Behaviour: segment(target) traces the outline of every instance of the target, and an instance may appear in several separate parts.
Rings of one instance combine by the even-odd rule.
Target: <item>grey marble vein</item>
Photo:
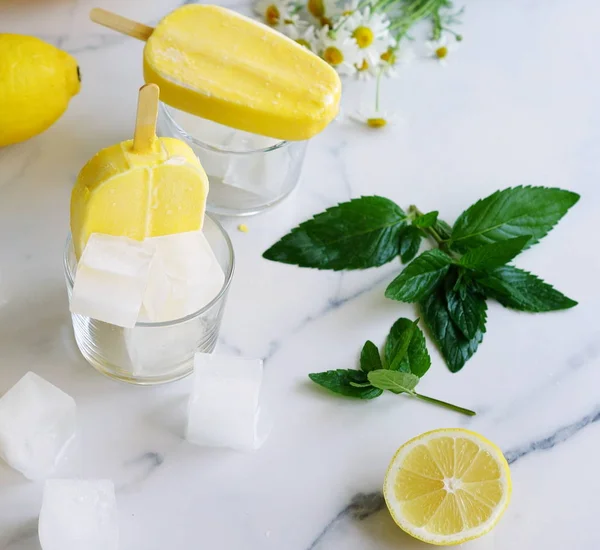
[[[275,354],[280,350],[286,340],[290,337],[298,334],[311,323],[322,318],[328,314],[340,308],[349,302],[371,291],[389,278],[389,273],[385,273],[374,281],[350,295],[343,298],[338,298],[341,287],[341,282],[337,285],[333,297],[329,298],[327,304],[319,311],[313,314],[307,316],[303,319],[285,335],[269,343],[267,354],[262,358],[265,364],[272,359]]]
[[[363,520],[382,510],[385,506],[385,502],[382,493],[378,492],[360,493],[355,495],[349,504],[332,519],[323,529],[320,533],[307,548],[307,550],[314,550],[331,530],[341,521],[347,518],[359,521]]]
[[[117,489],[117,491],[127,491],[132,489],[149,478],[164,462],[164,456],[157,452],[149,451],[125,463],[126,466],[141,466],[141,471],[132,480],[120,485]]]
[[[508,451],[504,453],[509,464],[514,464],[519,460],[531,454],[551,449],[558,445],[567,441],[585,428],[595,423],[600,420],[600,406],[591,413],[576,422],[563,426],[550,435],[540,439]]]

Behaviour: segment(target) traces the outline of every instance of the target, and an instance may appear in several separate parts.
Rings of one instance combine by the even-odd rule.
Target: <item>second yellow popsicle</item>
[[[126,25],[115,25],[103,18],[101,10],[94,10],[91,17],[95,21],[147,41],[144,52],[144,75],[146,82],[159,84],[161,91],[161,99],[173,107],[228,126],[254,133],[284,140],[305,140],[322,131],[337,115],[341,91],[341,82],[335,70],[324,61],[301,45],[264,25],[225,8],[211,5],[187,5],[175,10],[160,21],[155,29],[137,24],[141,31],[136,32]]]

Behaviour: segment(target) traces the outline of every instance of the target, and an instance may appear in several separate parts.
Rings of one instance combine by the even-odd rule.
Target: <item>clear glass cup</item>
[[[231,241],[223,227],[216,220],[206,215],[203,231],[225,275],[223,286],[211,302],[196,312],[177,320],[153,323],[139,322],[132,328],[124,328],[77,314],[72,314],[74,334],[77,345],[85,359],[96,369],[109,377],[134,384],[145,385],[159,384],[177,380],[190,374],[193,370],[193,357],[196,352],[212,352],[216,345],[228,291],[234,270],[234,254]],[[64,265],[69,303],[71,299],[77,263],[70,235],[65,250]]]
[[[277,204],[289,195],[298,185],[308,141],[292,142],[282,141],[230,128],[167,106],[161,103],[158,120],[158,133],[162,136],[174,137],[184,141],[190,146],[198,157],[208,176],[210,188],[207,203],[207,211],[218,215],[237,216],[253,215]]]

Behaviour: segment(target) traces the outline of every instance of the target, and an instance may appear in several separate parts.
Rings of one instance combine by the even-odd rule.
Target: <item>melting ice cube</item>
[[[257,432],[259,413],[259,399],[263,370],[262,360],[199,353],[195,355],[193,388],[188,407],[187,439],[193,443],[206,446],[228,447],[239,450],[255,450],[261,445]]]
[[[47,481],[45,485],[38,529],[40,542],[43,550],[117,550],[119,537],[116,502],[113,482],[108,480],[86,480],[58,479]]]
[[[74,399],[33,372],[29,372],[0,399],[0,456],[12,467],[20,471],[29,479],[42,479],[52,475],[60,458],[76,431],[76,405]]]
[[[210,245],[201,231],[195,231],[146,239],[146,243],[156,252],[143,302],[145,315],[152,323],[179,319],[198,311],[216,297],[223,286],[225,278],[223,271]]]
[[[127,238],[101,234],[93,234],[89,239],[78,265],[72,295],[70,307],[71,312],[122,327],[133,327],[139,315],[147,285],[154,253],[150,245]]]

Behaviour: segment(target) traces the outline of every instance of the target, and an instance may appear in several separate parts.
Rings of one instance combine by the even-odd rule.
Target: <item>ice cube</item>
[[[78,265],[72,295],[70,307],[71,312],[122,327],[133,327],[139,315],[147,285],[153,256],[153,251],[150,245],[127,238],[101,234],[93,234],[88,241]]]
[[[131,363],[133,373],[140,376],[159,376],[168,374],[188,361],[192,360],[194,355],[202,344],[206,343],[208,337],[211,333],[207,319],[195,318],[185,322],[172,325],[154,327],[137,326],[131,329],[124,329],[128,359]]]
[[[74,399],[33,372],[28,372],[6,393],[0,399],[0,456],[12,467],[30,479],[43,479],[52,475],[60,458],[76,431],[76,405]]]
[[[45,485],[38,527],[39,538],[43,550],[117,550],[119,535],[116,502],[113,482],[109,480],[91,480],[57,479],[47,481]]]
[[[291,158],[289,152],[285,146],[265,153],[243,154],[232,157],[227,169],[223,177],[223,184],[232,186],[256,193],[262,196],[278,195],[289,174]],[[265,137],[238,131],[228,145],[235,150],[254,151],[276,146],[280,141]]]
[[[163,322],[182,318],[199,310],[217,296],[224,284],[225,275],[210,245],[201,231],[195,231],[145,239],[147,243],[155,250],[155,259],[152,266],[143,302],[145,316],[152,322]]]
[[[198,353],[194,359],[194,376],[193,387],[188,406],[188,420],[186,438],[192,443],[205,446],[227,447],[239,450],[256,450],[262,442],[257,435],[259,404],[259,399],[263,370],[262,360]]]

